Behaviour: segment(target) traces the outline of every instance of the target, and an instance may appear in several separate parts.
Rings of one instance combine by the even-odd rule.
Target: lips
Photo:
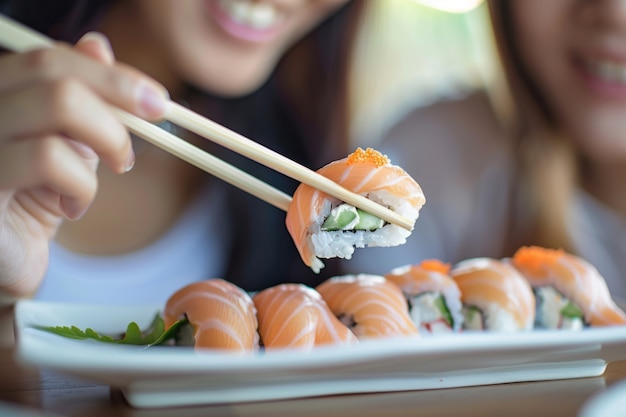
[[[265,2],[254,2],[246,0],[211,0],[209,3],[209,9],[212,16],[217,23],[225,32],[238,39],[253,42],[267,42],[277,36],[283,26],[286,16],[275,5]]]

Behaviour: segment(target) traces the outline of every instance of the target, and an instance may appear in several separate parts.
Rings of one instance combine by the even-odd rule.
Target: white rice
[[[389,247],[404,244],[411,232],[393,224],[385,224],[382,228],[372,231],[361,230],[351,231],[321,231],[321,226],[330,213],[332,209],[343,202],[336,199],[326,199],[319,217],[311,219],[311,225],[308,230],[307,243],[317,258],[332,258],[336,257],[350,259],[356,248],[373,247]],[[412,220],[417,220],[420,212],[404,199],[396,196],[385,190],[380,190],[364,195],[369,199],[389,208],[393,211]],[[316,258],[310,267],[317,273],[323,267],[323,263]]]

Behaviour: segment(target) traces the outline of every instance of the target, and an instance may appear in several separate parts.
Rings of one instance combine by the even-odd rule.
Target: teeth
[[[279,20],[279,15],[275,7],[270,4],[262,2],[253,2],[245,0],[221,0],[220,3],[222,7],[230,16],[236,22],[248,26],[255,29],[266,29],[276,24]]]
[[[606,61],[599,62],[594,62],[588,63],[587,67],[591,73],[600,78],[607,81],[612,82],[618,83],[626,85],[626,65],[620,64],[614,62]]]

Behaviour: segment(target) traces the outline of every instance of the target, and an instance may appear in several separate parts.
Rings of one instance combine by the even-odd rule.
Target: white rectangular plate
[[[89,327],[101,333],[118,333],[124,330],[129,322],[135,321],[143,328],[147,327],[161,307],[151,306],[128,307],[68,304],[22,301],[16,305],[15,322],[18,358],[22,361],[120,388],[131,405],[138,407],[152,407],[266,400],[339,394],[430,389],[598,376],[604,372],[607,362],[626,359],[626,327],[586,329],[582,331],[535,331],[512,334],[482,333],[467,333],[453,335],[363,342],[355,346],[317,348],[308,353],[288,351],[235,355],[211,352],[200,353],[186,347],[155,347],[147,349],[85,340],[73,340],[35,329],[39,326],[75,325],[82,329]]]

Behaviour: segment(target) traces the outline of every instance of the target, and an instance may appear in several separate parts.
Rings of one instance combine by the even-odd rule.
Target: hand
[[[0,170],[0,296],[22,297],[34,293],[42,280],[48,265],[49,242],[64,219],[78,219],[87,210],[95,195],[97,187],[96,169],[100,159],[115,172],[122,173],[132,168],[134,156],[128,132],[112,113],[109,106],[113,105],[143,118],[155,120],[163,116],[166,105],[166,93],[164,88],[138,71],[115,62],[110,45],[102,35],[93,33],[85,36],[73,47],[63,45],[21,54],[8,54],[0,57]]]

